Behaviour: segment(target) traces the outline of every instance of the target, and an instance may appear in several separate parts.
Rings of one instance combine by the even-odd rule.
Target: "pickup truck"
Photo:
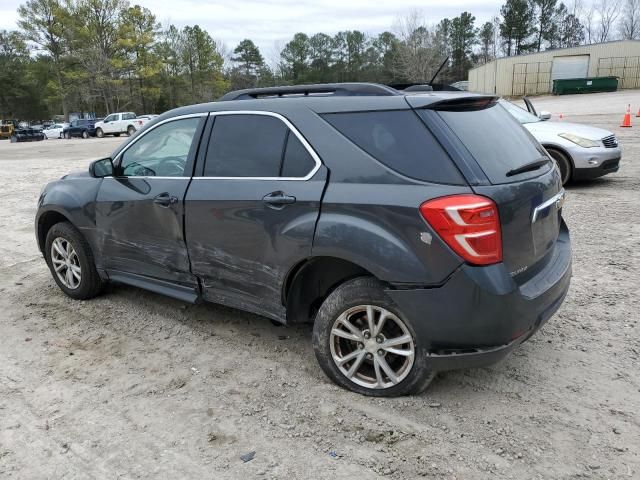
[[[131,112],[122,112],[120,113],[114,113],[109,115],[101,121],[96,123],[96,136],[100,138],[104,137],[106,135],[120,136],[120,134],[125,133],[131,136],[145,123],[137,121],[137,117],[135,113]]]

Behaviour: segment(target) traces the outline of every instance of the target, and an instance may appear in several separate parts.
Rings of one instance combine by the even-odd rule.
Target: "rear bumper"
[[[502,263],[486,267],[474,267],[465,265],[455,272],[443,286],[436,288],[397,290],[386,291],[415,328],[418,342],[427,352],[431,366],[436,370],[443,370],[484,366],[497,362],[520,344],[532,336],[560,307],[569,289],[571,274],[571,251],[568,231],[563,223],[560,235],[548,264],[524,284],[517,285]]]

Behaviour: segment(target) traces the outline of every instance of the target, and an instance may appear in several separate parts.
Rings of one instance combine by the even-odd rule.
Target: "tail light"
[[[454,195],[427,201],[420,205],[420,212],[425,219],[450,248],[470,264],[485,265],[497,263],[502,261],[502,253],[501,230],[497,206],[492,200],[486,197],[475,195]]]

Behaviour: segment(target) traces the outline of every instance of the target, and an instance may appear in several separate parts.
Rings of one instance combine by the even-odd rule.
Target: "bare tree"
[[[588,9],[584,11],[582,18],[582,22],[584,26],[585,32],[585,39],[587,45],[595,42],[596,38],[596,26],[594,22],[595,12],[595,8],[592,3]]]
[[[622,12],[622,17],[620,23],[620,32],[623,39],[640,39],[640,0],[625,0]]]
[[[596,0],[595,8],[599,16],[599,21],[598,25],[597,38],[599,42],[607,42],[610,38],[611,30],[620,13],[620,0]]]
[[[396,64],[399,75],[411,82],[425,82],[429,80],[443,59],[434,37],[434,33],[426,24],[421,13],[415,10],[402,17],[398,17],[394,24],[393,30],[402,42]]]

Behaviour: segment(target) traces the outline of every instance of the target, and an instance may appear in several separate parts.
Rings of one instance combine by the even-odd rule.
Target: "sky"
[[[388,1],[352,0],[229,0],[218,2],[204,2],[200,0],[130,0],[132,4],[139,4],[150,9],[163,24],[171,23],[179,27],[197,24],[206,29],[215,40],[222,41],[230,51],[244,38],[250,38],[258,45],[265,57],[273,56],[297,31],[309,34],[320,32],[332,34],[342,30],[359,30],[369,34],[376,34],[386,30],[391,30],[397,18],[414,10],[421,11],[427,24],[436,24],[441,18],[458,16],[465,9],[476,16],[476,24],[479,25],[498,13],[503,0],[449,0],[445,1],[425,0],[394,0]],[[0,29],[15,29],[18,16],[16,10],[21,0],[0,0]]]

